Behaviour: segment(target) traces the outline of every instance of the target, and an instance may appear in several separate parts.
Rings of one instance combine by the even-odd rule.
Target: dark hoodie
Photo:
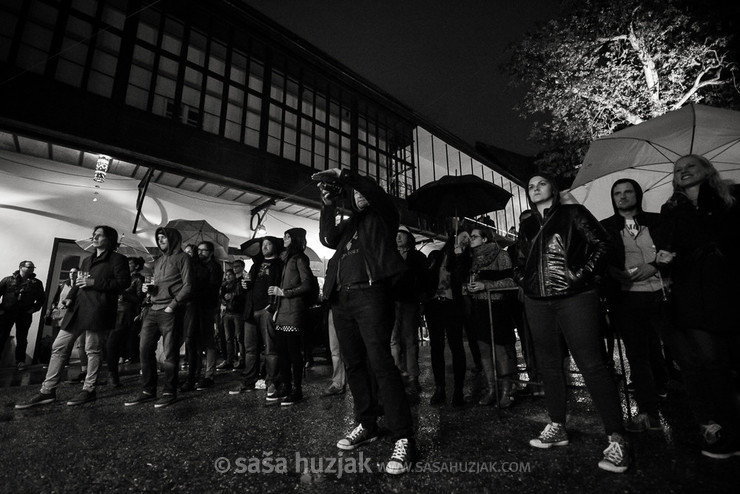
[[[637,207],[637,212],[634,218],[637,225],[646,227],[649,230],[651,237],[656,245],[656,251],[659,250],[660,236],[658,233],[661,221],[661,216],[656,213],[644,212],[642,208],[643,191],[639,184],[634,180],[625,178],[615,181],[610,190],[610,198],[615,215],[601,221],[602,226],[606,229],[609,234],[612,241],[608,263],[620,270],[625,270],[625,255],[624,246],[621,240],[621,233],[625,226],[625,218],[619,214],[614,198],[613,193],[616,186],[623,183],[629,183],[633,185],[635,191]]]
[[[153,271],[154,281],[157,287],[157,293],[151,296],[152,310],[162,310],[168,307],[175,309],[186,302],[191,292],[192,284],[191,259],[181,248],[182,239],[180,234],[177,230],[170,228],[157,228],[155,235],[164,234],[168,240],[169,244],[168,250],[155,261]]]

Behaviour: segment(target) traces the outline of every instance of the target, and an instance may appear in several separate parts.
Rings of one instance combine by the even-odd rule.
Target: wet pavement
[[[736,492],[740,457],[716,461],[699,455],[697,431],[686,411],[685,398],[676,385],[660,408],[665,431],[630,434],[634,457],[633,467],[624,474],[605,473],[596,467],[607,441],[584,387],[571,387],[568,423],[570,445],[545,451],[529,447],[528,439],[536,437],[547,421],[542,397],[523,397],[507,411],[470,404],[457,410],[448,405],[429,406],[433,386],[428,347],[420,348],[422,392],[412,396],[419,451],[415,472],[396,477],[381,472],[377,463],[388,460],[394,446],[387,437],[351,452],[338,451],[335,442],[354,426],[351,395],[322,397],[331,368],[321,357],[306,374],[303,402],[291,407],[265,404],[265,390],[238,395],[227,394],[240,379],[239,372],[219,372],[214,389],[180,394],[175,405],[155,410],[152,403],[127,408],[122,403],[138,393],[138,367],[124,368],[123,387],[100,386],[96,402],[74,407],[65,405],[80,389],[79,385],[61,384],[55,404],[15,411],[14,404],[32,398],[45,371],[39,365],[26,372],[0,370],[0,492],[394,492],[690,492]],[[476,395],[480,377],[467,373],[466,395]],[[67,368],[71,378],[78,374],[78,367]]]

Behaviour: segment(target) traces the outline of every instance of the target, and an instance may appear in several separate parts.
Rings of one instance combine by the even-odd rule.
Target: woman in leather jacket
[[[619,474],[627,470],[629,459],[622,420],[621,404],[616,385],[603,357],[599,327],[599,298],[595,289],[595,278],[605,266],[608,244],[606,231],[586,208],[578,204],[561,204],[557,186],[553,180],[542,174],[537,174],[528,181],[528,197],[534,214],[522,222],[518,242],[515,277],[524,290],[526,314],[529,322],[539,368],[543,380],[546,404],[551,421],[537,438],[530,440],[530,446],[545,449],[569,444],[565,427],[566,413],[566,384],[563,366],[565,351],[561,342],[566,343],[580,371],[609,437],[609,444],[598,467]]]

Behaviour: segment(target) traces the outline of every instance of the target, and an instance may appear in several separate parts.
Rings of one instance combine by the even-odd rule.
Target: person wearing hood
[[[260,340],[265,344],[265,377],[266,401],[275,402],[284,397],[278,397],[278,370],[277,337],[275,333],[275,322],[273,318],[275,312],[276,296],[269,294],[269,287],[279,285],[283,264],[280,254],[283,249],[283,240],[276,237],[266,236],[260,240],[260,252],[255,256],[246,281],[246,294],[244,314],[245,328],[245,360],[244,381],[228,393],[233,395],[254,391],[260,368]]]
[[[321,190],[320,238],[323,245],[336,251],[331,260],[333,269],[326,273],[324,292],[332,311],[341,351],[347,370],[347,378],[353,397],[357,426],[336,444],[339,449],[351,450],[378,439],[378,392],[382,401],[386,424],[395,445],[391,458],[386,464],[386,472],[393,475],[407,472],[416,450],[412,417],[403,381],[390,351],[390,340],[394,322],[393,281],[407,269],[395,243],[399,225],[399,213],[391,197],[371,178],[362,176],[351,170],[330,169],[312,175]],[[350,216],[337,222],[339,193],[346,188],[353,211]],[[377,393],[372,382],[377,381]]]
[[[632,432],[662,429],[658,415],[658,387],[663,395],[668,378],[661,348],[660,335],[667,323],[664,301],[668,288],[656,262],[656,241],[659,237],[661,218],[659,214],[642,211],[642,189],[636,181],[626,178],[615,181],[611,189],[611,201],[615,214],[601,222],[609,234],[612,242],[607,270],[610,280],[606,280],[607,288],[612,280],[611,288],[606,290],[607,298],[614,322],[625,344],[639,413],[628,421],[625,428]]]
[[[629,449],[624,433],[621,404],[616,385],[603,356],[599,320],[599,296],[596,291],[596,280],[605,267],[609,248],[608,234],[588,210],[580,204],[562,204],[556,181],[543,174],[536,174],[528,180],[528,198],[534,214],[522,222],[518,240],[515,279],[524,288],[526,316],[529,322],[539,369],[543,380],[546,404],[550,420],[538,437],[529,441],[531,446],[543,449],[567,445],[569,441],[565,426],[566,416],[566,383],[563,366],[564,349],[561,342],[564,338],[608,434],[608,445],[598,466],[607,471],[623,474],[629,466]]]
[[[172,228],[158,228],[155,233],[158,246],[163,253],[154,263],[152,284],[144,287],[150,297],[151,305],[148,309],[142,324],[140,348],[140,357],[142,376],[142,392],[132,400],[125,402],[125,406],[133,406],[156,400],[157,394],[157,364],[155,355],[158,341],[162,336],[164,357],[164,388],[161,398],[155,402],[155,409],[168,406],[175,402],[178,384],[179,351],[183,329],[185,303],[190,296],[192,288],[192,260],[181,248],[182,238],[180,233]]]
[[[3,349],[14,324],[16,328],[16,348],[15,353],[17,370],[21,371],[26,369],[26,353],[28,332],[32,321],[32,315],[41,309],[46,299],[45,293],[42,282],[36,278],[34,262],[24,261],[19,264],[19,269],[11,275],[0,280],[0,296],[3,300],[0,304],[0,353]]]
[[[106,333],[115,328],[119,295],[130,285],[131,281],[127,258],[115,251],[118,246],[118,232],[110,226],[101,225],[94,228],[91,239],[95,251],[88,257],[84,259],[74,286],[63,302],[68,308],[59,333],[52,344],[52,354],[44,381],[38,394],[29,401],[15,406],[20,409],[53,403],[56,399],[56,391],[72,348],[70,343],[76,340],[82,332],[86,333],[85,344],[88,366],[83,388],[75,397],[66,403],[71,406],[79,405],[96,400],[97,377],[102,363],[102,351]]]
[[[281,406],[290,406],[302,400],[302,387],[303,357],[301,351],[301,335],[306,326],[309,306],[305,297],[310,293],[313,275],[310,268],[310,261],[304,252],[307,245],[305,228],[291,228],[285,232],[283,239],[284,249],[280,256],[284,264],[279,285],[273,285],[268,288],[268,294],[276,298],[275,326],[277,339],[278,363],[280,370],[280,386],[276,394],[281,400]]]

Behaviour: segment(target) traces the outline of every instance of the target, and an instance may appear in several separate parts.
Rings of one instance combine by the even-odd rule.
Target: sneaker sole
[[[565,440],[556,442],[546,443],[542,442],[538,437],[537,439],[533,439],[529,441],[530,446],[540,449],[549,449],[553,447],[567,446],[569,444],[569,440]]]
[[[598,466],[600,469],[614,473],[624,473],[628,468],[628,466],[618,466],[613,464],[613,463],[603,460],[599,462]]]
[[[95,399],[89,399],[91,400],[79,401],[81,402],[73,401],[69,401],[66,403],[68,407],[69,406],[76,406],[95,401]]]
[[[26,409],[31,408],[37,406],[45,405],[53,403],[56,401],[56,398],[52,398],[54,399],[49,399],[41,401],[31,404],[19,404],[15,405],[15,409]]]
[[[740,456],[740,451],[731,452],[727,453],[716,453],[704,450],[702,449],[701,454],[707,457],[714,459],[718,459],[722,460],[731,458],[733,456]]]
[[[366,444],[372,443],[378,439],[378,436],[374,436],[363,441],[355,444],[353,445],[344,445],[339,442],[337,443],[336,447],[343,450],[348,451],[350,451],[362,446]]]
[[[125,402],[124,405],[125,407],[135,406],[146,403],[156,400],[156,397],[152,397],[149,399],[140,401],[132,402]]]

